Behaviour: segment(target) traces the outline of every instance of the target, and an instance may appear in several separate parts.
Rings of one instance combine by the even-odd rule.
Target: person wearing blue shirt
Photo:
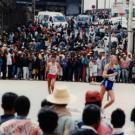
[[[115,97],[113,89],[113,85],[115,81],[115,78],[117,75],[118,74],[115,68],[115,64],[117,63],[117,59],[116,56],[112,55],[111,57],[110,55],[110,61],[105,67],[103,73],[103,77],[104,79],[101,84],[101,88],[100,92],[102,99],[103,99],[105,92],[107,92],[110,99],[107,104],[102,108],[105,109],[114,103],[115,99]]]

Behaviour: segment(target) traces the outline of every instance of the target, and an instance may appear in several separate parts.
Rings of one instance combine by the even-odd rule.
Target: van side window
[[[43,15],[39,15],[39,19],[42,20],[43,19]]]

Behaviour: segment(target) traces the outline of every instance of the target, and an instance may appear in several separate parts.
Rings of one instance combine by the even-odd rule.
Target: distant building
[[[81,3],[82,5],[81,1],[83,0],[35,0],[36,4],[36,11],[42,10],[55,11],[63,12],[66,15],[77,15],[81,13]],[[29,4],[31,3],[32,5],[32,0],[17,0],[18,5],[19,3],[22,4],[29,3]]]
[[[9,25],[11,25],[13,20],[11,19],[14,13],[15,5],[16,5],[16,1],[14,0],[0,0],[0,32],[4,29],[8,28]]]
[[[27,22],[32,21],[33,18],[32,5],[33,0],[0,0],[0,30],[5,29],[12,29],[16,26],[27,23]],[[83,0],[35,0],[35,9],[36,13],[39,11],[43,10],[54,11],[58,11],[63,13],[68,16],[77,15],[81,13],[81,1]]]
[[[76,15],[81,13],[81,0],[40,0],[36,2],[38,4],[36,5],[37,9],[52,11],[58,11],[62,12],[66,15]]]

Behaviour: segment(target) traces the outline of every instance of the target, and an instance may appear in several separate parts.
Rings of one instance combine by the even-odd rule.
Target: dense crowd
[[[67,88],[56,88],[53,94],[48,96],[42,101],[41,105],[41,109],[40,109],[37,117],[39,121],[34,121],[33,119],[29,119],[28,117],[31,105],[29,98],[25,96],[20,96],[12,92],[8,92],[3,94],[1,103],[4,114],[0,116],[0,134],[3,135],[44,135],[99,135],[135,135],[135,126],[131,129],[123,129],[126,122],[126,114],[122,109],[118,108],[113,111],[109,119],[103,114],[102,107],[102,99],[98,91],[90,91],[92,90],[87,91],[85,95],[84,108],[81,112],[77,110],[75,114],[73,110],[67,107],[71,100],[75,100],[76,97],[72,95],[69,92]],[[133,109],[131,113],[131,120],[135,125],[135,109]],[[130,124],[127,123],[129,128]],[[77,116],[76,113],[79,113]]]
[[[68,21],[68,25],[65,29],[61,26],[57,27],[52,26],[48,27],[46,23],[42,24],[30,24],[17,27],[14,31],[10,32],[3,31],[3,32],[0,36],[0,77],[3,79],[23,79],[42,80],[46,80],[46,65],[50,60],[51,54],[54,53],[57,55],[57,60],[61,66],[61,71],[59,75],[58,79],[64,81],[80,81],[85,82],[98,81],[102,81],[102,73],[104,66],[107,62],[108,55],[113,54],[118,57],[118,62],[116,68],[118,71],[117,82],[121,82],[125,83],[130,82],[134,82],[135,78],[135,58],[134,54],[128,53],[127,48],[128,41],[127,40],[127,32],[122,28],[120,24],[116,27],[110,24],[102,24],[92,23],[89,27],[86,22],[85,27],[77,26],[73,18]]]

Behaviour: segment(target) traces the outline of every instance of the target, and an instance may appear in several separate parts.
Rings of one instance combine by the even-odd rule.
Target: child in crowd
[[[92,82],[96,82],[97,75],[98,67],[95,60],[93,60],[92,73]]]

